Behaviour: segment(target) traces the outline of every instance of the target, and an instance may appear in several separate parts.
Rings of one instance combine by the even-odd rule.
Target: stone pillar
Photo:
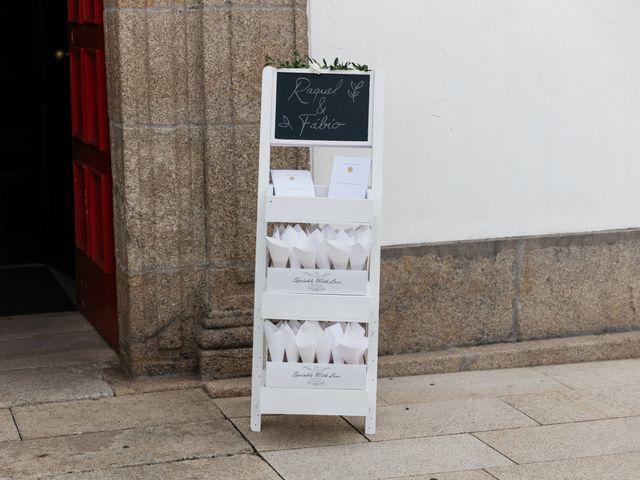
[[[295,48],[307,52],[306,2],[294,0],[107,0],[105,6],[105,32],[113,174],[114,219],[121,356],[133,375],[196,368],[201,360],[204,374],[222,376],[234,373],[234,358],[245,358],[250,342],[250,322],[259,118],[260,77],[265,54],[288,57]],[[282,165],[293,167],[307,163],[307,152],[295,151],[279,156]]]
[[[204,377],[221,377],[245,374],[250,361],[252,334],[253,282],[261,78],[265,54],[288,58],[294,49],[307,52],[306,2],[282,0],[234,0],[216,3],[203,9],[205,109],[206,113],[205,158],[207,201],[207,256],[208,260],[206,310],[202,322],[203,328],[198,339],[200,347],[200,369]],[[274,163],[283,168],[308,168],[308,153],[299,149],[274,150]]]

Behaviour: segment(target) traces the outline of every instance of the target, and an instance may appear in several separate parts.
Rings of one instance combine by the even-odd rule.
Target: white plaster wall
[[[309,28],[311,56],[355,60],[386,71],[384,216],[383,241],[386,245],[631,228],[640,227],[640,0],[309,0]],[[328,175],[332,154],[314,151],[314,166],[320,177]]]

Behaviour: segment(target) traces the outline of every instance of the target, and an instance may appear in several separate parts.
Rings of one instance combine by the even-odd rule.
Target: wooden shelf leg
[[[365,419],[365,433],[368,434],[375,434],[376,426],[376,413],[374,409],[370,409],[368,414]]]

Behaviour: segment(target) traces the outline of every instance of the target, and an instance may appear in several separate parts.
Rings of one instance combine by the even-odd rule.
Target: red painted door
[[[76,266],[78,303],[81,311],[113,348],[118,348],[118,332],[114,265],[111,172],[107,107],[102,0],[68,0],[69,42],[69,52],[71,83],[72,150],[74,184]]]

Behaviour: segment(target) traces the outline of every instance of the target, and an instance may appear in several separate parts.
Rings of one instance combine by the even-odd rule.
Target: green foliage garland
[[[333,63],[327,63],[326,59],[322,58],[322,63],[308,56],[302,56],[299,51],[294,50],[291,59],[283,60],[266,55],[265,58],[265,66],[271,66],[277,68],[288,68],[293,69],[297,68],[310,69],[315,69],[319,70],[323,69],[328,70],[350,70],[369,71],[368,65],[355,63],[350,61],[342,62],[337,56]]]

